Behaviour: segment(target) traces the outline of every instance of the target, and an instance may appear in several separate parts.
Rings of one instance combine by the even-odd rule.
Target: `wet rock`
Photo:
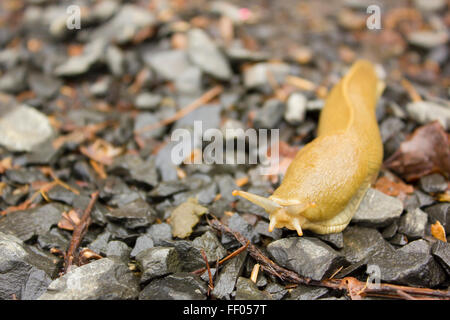
[[[254,282],[249,279],[243,277],[239,277],[236,284],[236,294],[235,299],[238,300],[273,300],[269,293],[259,290]]]
[[[434,198],[429,195],[424,193],[419,190],[415,190],[413,194],[408,197],[407,198],[404,202],[405,210],[409,211],[417,208],[421,208],[425,206],[428,206],[434,203]]]
[[[33,168],[21,168],[17,169],[12,169],[6,170],[5,175],[7,177],[8,181],[14,183],[22,185],[25,184],[30,184],[37,181],[45,181],[46,179],[44,175],[37,169]]]
[[[66,251],[69,245],[70,239],[70,235],[64,231],[58,228],[53,228],[45,234],[38,236],[37,241],[39,247],[43,249],[48,251],[52,248],[57,248],[63,251]]]
[[[364,197],[351,222],[366,226],[377,227],[382,227],[388,225],[398,218],[399,218],[403,210],[403,205],[401,201],[396,198],[388,196],[377,190],[370,188]]]
[[[91,35],[91,39],[103,39],[107,41],[114,42],[121,44],[131,41],[139,31],[145,28],[152,27],[156,22],[154,15],[149,11],[135,5],[130,4],[126,4],[121,7],[119,12],[110,20],[96,29]]]
[[[47,140],[51,138],[53,134],[53,130],[47,117],[37,110],[26,105],[20,105],[8,110],[3,110],[7,113],[2,114],[0,121],[0,144],[1,144],[11,151],[31,151]]]
[[[109,220],[123,223],[126,228],[135,229],[140,227],[144,227],[148,226],[153,223],[156,219],[157,215],[156,211],[143,199],[139,198],[139,199],[129,203],[122,207],[114,210],[113,210],[105,215]]]
[[[188,32],[188,53],[190,60],[205,72],[219,79],[226,80],[230,79],[232,73],[227,60],[207,34],[202,29],[193,29]]]
[[[432,221],[434,224],[435,220],[438,220],[443,226],[447,234],[450,233],[450,203],[440,203],[429,207],[424,210],[434,221]]]
[[[306,96],[301,93],[296,92],[291,94],[288,99],[286,105],[286,109],[284,115],[284,119],[290,124],[295,125],[301,123],[305,119],[307,99]]]
[[[44,292],[51,281],[50,277],[54,275],[55,269],[54,265],[51,259],[38,255],[33,252],[19,239],[14,236],[0,232],[0,299],[5,300],[11,300],[15,297],[22,300],[35,299]]]
[[[137,262],[139,267],[142,272],[141,283],[144,283],[156,277],[167,275],[167,274],[176,272],[181,271],[181,262],[178,253],[175,248],[165,247],[156,247],[147,249],[139,253],[136,257]]]
[[[116,158],[111,166],[110,171],[121,176],[125,176],[135,182],[143,184],[147,186],[156,186],[158,182],[158,175],[156,169],[155,162],[155,158],[150,158],[145,161],[141,159],[138,155],[127,154],[123,156]]]
[[[413,286],[434,287],[440,284],[445,278],[445,273],[438,263],[435,261],[430,253],[430,246],[423,240],[418,240],[410,243],[395,251],[385,251],[375,253],[370,259],[369,264],[377,266],[380,271],[381,281],[392,283],[396,283]]]
[[[56,186],[50,189],[47,193],[48,198],[53,201],[56,201],[71,205],[73,204],[74,200],[77,196],[75,193],[70,190],[59,185],[56,185]],[[73,186],[70,187],[74,188]]]
[[[341,232],[339,233],[328,234],[322,235],[318,235],[319,238],[323,241],[329,244],[336,249],[342,249],[344,246],[344,242],[343,233]]]
[[[97,254],[106,255],[107,253],[108,243],[111,237],[111,233],[107,231],[105,231],[98,235],[96,239],[89,244],[88,243],[88,248],[97,253]]]
[[[153,281],[144,288],[139,295],[139,300],[206,300],[207,285],[197,276],[192,274],[182,272],[170,275],[162,279],[158,279]]]
[[[193,241],[187,240],[166,240],[162,242],[161,246],[171,247],[175,248],[179,255],[180,261],[182,261],[182,271],[191,272],[205,266],[205,263],[202,257],[201,252],[199,247],[194,246]]]
[[[212,262],[222,258],[226,256],[227,252],[215,235],[210,231],[206,231],[202,236],[198,237],[193,240],[193,246],[199,250],[204,250],[208,261]]]
[[[73,269],[66,274],[52,282],[45,293],[38,299],[43,300],[90,300],[94,299],[105,300],[131,300],[137,298],[139,294],[139,281],[132,273],[124,263],[107,258],[103,258],[77,268]]]
[[[112,241],[108,243],[106,251],[106,255],[107,257],[112,259],[116,258],[125,263],[129,261],[131,249],[124,242],[120,241]]]
[[[296,238],[287,238],[275,241],[268,245],[267,249],[273,259],[280,265],[296,272],[303,276],[316,280],[322,280],[324,277],[329,276],[339,268],[347,263],[344,257],[339,253],[318,239],[314,238],[304,237]]]
[[[435,193],[444,192],[447,188],[447,182],[443,176],[439,174],[435,173],[436,174],[433,174],[421,177],[419,182],[422,190],[429,193]]]
[[[155,246],[159,246],[160,245],[166,240],[171,240],[172,238],[172,229],[170,225],[166,223],[161,223],[159,224],[154,224],[147,230],[147,234],[151,237],[153,241]]]
[[[188,69],[191,65],[188,59],[187,52],[180,50],[170,50],[161,52],[147,51],[143,52],[143,59],[146,64],[150,67],[161,77],[166,80],[175,81],[177,77]]]
[[[269,227],[269,223],[261,220],[259,221],[258,221],[255,227],[255,231],[261,235],[272,238],[272,239],[277,240],[281,238],[282,234],[282,229],[278,228],[276,228],[271,232],[268,231]]]
[[[139,253],[147,249],[153,248],[154,247],[154,243],[152,238],[149,235],[145,234],[140,236],[136,239],[135,247],[134,245],[134,247],[130,254],[130,255],[132,258],[136,257]]]
[[[432,121],[437,120],[441,123],[445,130],[450,130],[450,109],[436,103],[428,101],[417,101],[406,104],[406,109],[410,117],[414,120],[421,124],[425,124]]]
[[[80,75],[85,73],[95,64],[99,62],[104,53],[105,47],[105,42],[101,39],[88,43],[84,49],[83,54],[76,56],[70,57],[67,61],[55,68],[54,74],[58,76],[75,76]]]
[[[196,199],[190,197],[187,201],[181,204],[176,208],[172,211],[170,219],[170,224],[172,228],[172,234],[174,237],[185,238],[192,233],[192,228],[199,222],[199,218],[208,211],[208,209],[198,204]]]
[[[261,87],[270,84],[269,77],[270,73],[278,83],[282,83],[289,72],[289,66],[283,63],[258,63],[244,71],[244,85],[249,88]]]
[[[248,252],[244,251],[239,254],[228,262],[219,273],[219,274],[215,283],[215,286],[212,292],[212,295],[217,298],[222,299],[229,297],[232,292],[233,292],[236,282],[242,271],[247,253]]]
[[[275,128],[281,120],[283,116],[285,105],[284,107],[284,103],[279,100],[275,99],[268,99],[264,104],[262,108],[256,115],[254,122],[254,126],[259,129],[261,128],[268,129]]]
[[[140,109],[152,110],[156,109],[159,105],[162,99],[162,97],[161,96],[157,94],[153,94],[148,92],[145,92],[138,95],[135,100],[135,106]]]
[[[45,205],[31,209],[20,211],[16,211],[12,212],[0,219],[0,232],[12,234],[24,241],[30,240],[34,236],[46,234],[50,229],[50,228],[58,223],[61,218],[61,214],[69,208],[56,203],[50,203]]]
[[[432,253],[436,258],[444,269],[445,269],[447,274],[450,275],[450,244],[446,242],[440,241],[438,241],[432,245]]]
[[[148,194],[152,197],[167,197],[176,193],[188,190],[189,186],[183,181],[173,180],[169,181],[164,181],[158,184],[159,185]]]
[[[395,250],[383,238],[379,232],[375,229],[354,226],[350,226],[345,229],[343,233],[344,246],[341,252],[350,263],[354,264],[367,259],[376,252],[388,251],[389,252]]]
[[[311,286],[299,285],[291,291],[287,300],[315,300],[322,297],[328,293],[328,289],[327,288]]]
[[[421,238],[425,235],[425,230],[428,218],[427,214],[418,208],[413,211],[410,211],[401,217],[399,224],[399,232],[404,234],[410,239],[416,239]]]

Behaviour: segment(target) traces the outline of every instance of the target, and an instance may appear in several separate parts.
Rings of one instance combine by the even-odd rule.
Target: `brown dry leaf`
[[[447,242],[445,231],[445,230],[442,225],[439,221],[435,221],[437,222],[431,225],[431,232],[432,236],[439,240],[444,241],[442,242]]]
[[[401,176],[407,181],[414,181],[425,175],[435,172],[439,172],[447,176],[450,176],[450,145],[449,138],[442,126],[437,120],[415,130],[413,134],[405,141],[401,144],[399,149],[390,157],[384,162],[384,166],[392,170]]]
[[[64,212],[63,211],[61,220],[58,223],[58,228],[66,230],[73,231],[75,226],[79,224],[80,222],[80,218],[77,212],[73,209],[68,212]]]
[[[80,148],[80,152],[91,159],[105,165],[109,165],[113,163],[113,158],[121,154],[123,150],[120,148],[115,147],[106,141],[101,139],[98,139],[93,143],[87,147],[81,146]]]
[[[405,199],[407,194],[412,194],[414,191],[414,187],[411,185],[406,184],[401,181],[395,182],[384,176],[377,180],[374,187],[378,190],[390,196],[397,197],[401,200]]]

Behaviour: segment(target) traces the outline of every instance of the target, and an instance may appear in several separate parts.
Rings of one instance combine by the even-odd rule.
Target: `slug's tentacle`
[[[275,202],[269,199],[254,194],[239,190],[234,190],[232,193],[233,196],[240,196],[265,209],[268,213],[272,213],[281,208],[282,207]]]

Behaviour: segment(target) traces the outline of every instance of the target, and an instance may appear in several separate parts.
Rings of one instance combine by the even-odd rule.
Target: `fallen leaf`
[[[414,187],[411,185],[406,184],[401,181],[397,181],[397,182],[391,180],[385,176],[383,176],[377,180],[374,187],[378,190],[390,196],[396,197],[403,201],[406,197],[407,194],[412,194],[414,191]]]
[[[63,212],[62,215],[61,220],[57,223],[58,228],[66,230],[73,231],[76,225],[77,226],[80,222],[80,217],[78,213],[73,209],[68,212]]]
[[[432,236],[439,240],[444,241],[442,242],[447,242],[445,231],[445,230],[442,225],[439,221],[435,221],[437,222],[431,225],[431,232]]]
[[[413,134],[405,141],[401,144],[399,149],[390,157],[384,162],[384,166],[392,170],[408,181],[414,181],[425,175],[436,172],[439,172],[447,176],[450,176],[450,145],[449,138],[442,126],[437,120],[415,130]]]

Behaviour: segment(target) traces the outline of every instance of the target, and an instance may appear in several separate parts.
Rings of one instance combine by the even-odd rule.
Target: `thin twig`
[[[423,297],[427,299],[441,299],[450,300],[450,292],[426,288],[410,287],[391,284],[381,284],[369,286],[353,277],[347,277],[340,279],[330,279],[319,281],[313,280],[309,278],[301,276],[293,271],[283,268],[268,258],[255,246],[249,242],[249,240],[238,232],[232,230],[215,218],[208,222],[217,230],[232,236],[242,244],[248,244],[248,253],[262,266],[264,270],[284,281],[292,283],[324,287],[335,290],[344,290],[352,298],[357,298],[361,296],[373,296],[405,299],[405,294],[414,298]]]
[[[209,296],[210,292],[214,289],[213,278],[212,280],[212,275],[209,264],[205,251],[202,249],[201,248],[201,253],[203,258],[205,262],[208,273],[209,279],[208,294]]]
[[[218,95],[223,91],[223,87],[221,85],[217,85],[211,89],[206,92],[200,97],[187,106],[180,110],[172,116],[159,122],[146,126],[135,131],[136,134],[139,134],[148,131],[154,130],[172,123],[182,118],[191,112],[198,108],[207,103]]]
[[[82,216],[79,223],[75,226],[70,243],[69,247],[65,255],[64,264],[64,269],[63,274],[69,272],[74,262],[77,262],[77,251],[80,245],[83,238],[86,233],[91,222],[91,212],[97,199],[99,195],[98,191],[91,194],[91,199]]]

